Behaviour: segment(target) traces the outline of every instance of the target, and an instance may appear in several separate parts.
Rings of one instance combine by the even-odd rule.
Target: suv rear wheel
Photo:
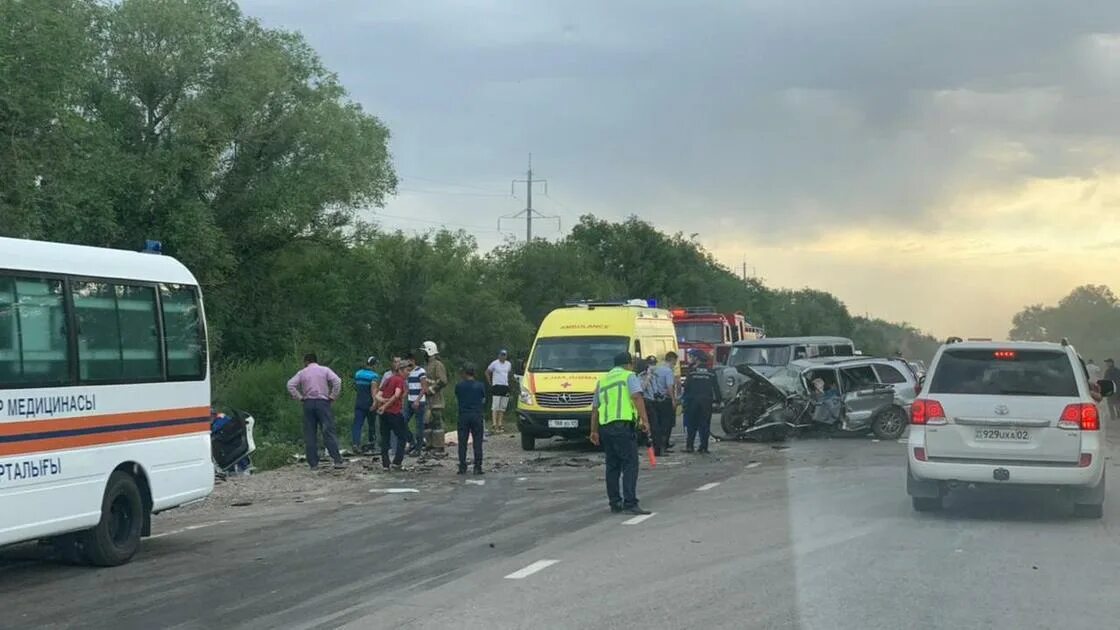
[[[943,506],[943,497],[912,497],[912,505],[914,510],[920,512],[929,512],[941,510]]]
[[[878,414],[874,419],[872,425],[873,432],[877,438],[887,440],[897,439],[902,436],[908,424],[908,419],[903,409],[895,406],[891,406]]]
[[[1074,504],[1074,515],[1078,517],[1084,518],[1099,519],[1103,517],[1103,504]]]
[[[1101,481],[1094,487],[1088,490],[1083,494],[1075,499],[1074,508],[1074,515],[1078,517],[1085,518],[1099,519],[1103,517],[1103,509],[1106,487],[1106,477],[1102,474]]]

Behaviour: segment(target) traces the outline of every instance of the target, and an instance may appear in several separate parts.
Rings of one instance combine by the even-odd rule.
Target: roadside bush
[[[282,467],[292,463],[294,456],[303,452],[303,448],[301,444],[279,442],[266,442],[262,443],[258,440],[256,452],[252,455],[253,468],[258,471],[269,470]]]

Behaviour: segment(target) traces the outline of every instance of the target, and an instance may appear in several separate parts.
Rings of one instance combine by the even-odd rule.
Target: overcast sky
[[[583,212],[618,220],[634,213],[669,231],[692,233],[724,263],[738,269],[742,263],[772,286],[821,288],[837,294],[854,312],[911,322],[939,335],[1006,336],[1011,316],[1025,304],[1055,301],[1079,283],[1112,283],[1120,267],[1120,2],[829,0],[819,2],[656,0],[242,0],[243,10],[268,25],[300,31],[363,106],[389,124],[401,191],[380,214],[384,226],[420,232],[443,224],[471,231],[487,249],[525,228],[497,218],[524,208],[524,190],[510,198],[510,179],[523,177],[530,150],[537,175],[548,179],[549,195],[539,188],[533,204],[568,228]],[[538,226],[540,236],[558,237],[554,222]]]

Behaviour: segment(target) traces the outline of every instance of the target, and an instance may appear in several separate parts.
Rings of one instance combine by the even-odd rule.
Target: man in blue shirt
[[[466,456],[468,438],[473,440],[474,474],[478,475],[483,474],[482,463],[483,452],[484,407],[486,396],[486,387],[476,379],[476,373],[473,365],[468,365],[463,368],[463,379],[455,386],[455,392],[458,403],[458,451],[459,463],[458,474],[465,474],[467,469]]]
[[[374,411],[374,394],[378,388],[381,376],[376,370],[378,360],[376,356],[369,356],[366,361],[365,367],[360,368],[354,375],[354,382],[356,389],[355,412],[351,435],[354,453],[362,453],[362,427],[368,420],[369,445],[376,447],[375,427],[376,423],[376,415]]]
[[[678,357],[675,352],[670,351],[664,356],[664,361],[650,368],[649,387],[646,396],[648,401],[651,395],[650,405],[652,410],[651,419],[651,425],[654,454],[659,457],[663,452],[669,452],[670,444],[669,440],[673,428],[675,424],[677,387],[675,381],[674,367]]]

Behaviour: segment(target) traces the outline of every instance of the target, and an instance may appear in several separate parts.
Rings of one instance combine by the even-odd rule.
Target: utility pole
[[[532,165],[532,155],[530,152],[526,180],[516,179],[511,182],[511,196],[515,196],[515,189],[518,184],[525,184],[526,190],[526,208],[516,214],[500,217],[498,221],[498,229],[501,230],[501,219],[519,219],[524,216],[526,224],[526,242],[531,242],[534,216],[541,219],[556,220],[559,229],[559,217],[545,215],[532,208],[532,197],[534,184],[543,184],[546,197],[548,193],[547,180],[539,179],[534,179]]]

